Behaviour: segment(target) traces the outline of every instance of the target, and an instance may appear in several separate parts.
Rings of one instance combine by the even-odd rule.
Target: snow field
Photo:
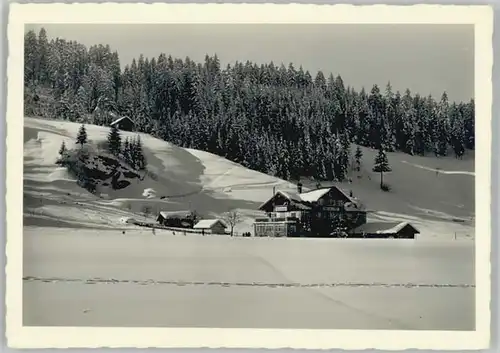
[[[24,251],[25,325],[154,326],[310,328],[399,329],[474,329],[474,244],[468,241],[440,242],[303,239],[244,238],[167,235],[167,231],[159,231],[154,235],[146,230],[128,231],[124,235],[117,231],[81,230],[71,233],[66,229],[28,227],[25,232]]]

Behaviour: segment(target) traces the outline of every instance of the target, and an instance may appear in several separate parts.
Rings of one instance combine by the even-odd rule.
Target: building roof
[[[420,234],[419,230],[409,223],[407,222],[369,222],[358,227],[352,230],[353,233],[359,233],[382,234],[395,234],[399,232],[404,228],[408,226],[414,230],[416,234]]]
[[[317,188],[319,189],[315,189],[301,193],[300,196],[304,201],[311,202],[316,202],[327,193],[331,190],[334,189],[338,190],[344,197],[352,202],[357,203],[356,199],[355,198],[350,196],[341,188],[335,185],[330,185],[332,186]]]
[[[298,201],[298,202],[302,201],[300,194],[296,192],[292,191],[285,191],[279,190],[276,192],[281,194],[290,200]]]
[[[180,218],[188,217],[192,216],[192,212],[190,211],[162,211],[158,213],[165,219]]]
[[[275,194],[269,199],[260,205],[259,208],[260,209],[270,201],[278,194],[280,194],[286,198],[291,201],[295,201],[294,205],[306,210],[311,208],[306,204],[311,203],[318,202],[318,200],[334,188],[336,189],[351,202],[356,205],[358,209],[361,209],[359,202],[354,198],[346,194],[343,190],[336,186],[331,186],[329,187],[325,187],[304,192],[299,194],[299,193],[291,191],[287,191],[277,190]]]
[[[133,124],[134,124],[133,120],[127,116],[126,116],[119,118],[115,120],[110,124],[111,126],[116,124],[124,120],[128,120]]]
[[[220,220],[218,219],[205,219],[207,220],[202,220],[197,223],[193,228],[196,229],[208,229],[212,228],[215,224],[219,223],[225,228],[227,228],[226,224]]]
[[[322,197],[330,191],[333,187],[329,187],[327,188],[322,188],[309,191],[302,193],[299,195],[301,200],[307,202],[316,202]]]
[[[311,209],[310,208],[309,206],[305,205],[301,199],[300,194],[297,193],[292,191],[293,192],[287,191],[277,190],[275,194],[269,199],[262,203],[259,207],[259,209],[261,209],[278,195],[281,195],[292,202],[293,202],[293,205],[300,209],[307,210]]]

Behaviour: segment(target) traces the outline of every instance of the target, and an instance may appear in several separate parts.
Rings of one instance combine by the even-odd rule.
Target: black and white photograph
[[[491,52],[478,57],[478,38],[488,43],[474,21],[484,17],[487,35],[492,22],[489,11],[480,11],[468,21],[369,23],[284,22],[276,23],[147,23],[55,21],[22,21],[20,48],[8,59],[16,62],[16,96],[17,116],[8,116],[8,133],[19,128],[16,157],[22,157],[22,195],[11,191],[12,211],[21,210],[19,234],[7,234],[19,243],[20,325],[24,327],[237,329],[308,330],[372,330],[381,332],[474,333],[488,325],[489,295],[489,244],[489,195],[490,131],[478,132],[491,124],[491,84],[476,72],[478,61],[491,66]],[[478,272],[483,273],[483,296],[478,298]]]

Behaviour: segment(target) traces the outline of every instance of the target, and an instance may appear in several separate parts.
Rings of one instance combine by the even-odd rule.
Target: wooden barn
[[[394,238],[415,239],[416,234],[420,234],[419,230],[414,227],[414,226],[407,222],[370,222],[355,228],[349,232],[350,237],[378,238]]]
[[[205,219],[207,220],[202,220],[197,223],[194,225],[194,229],[202,230],[203,232],[213,234],[225,234],[227,226],[224,222],[218,219]]]
[[[366,211],[361,203],[353,197],[349,196],[337,186],[326,187],[304,192],[300,183],[296,192],[277,191],[271,198],[260,206],[259,210],[266,212],[268,218],[255,220],[254,229],[256,236],[264,236],[274,232],[276,236],[304,236],[327,237],[340,229],[349,230],[366,223]]]
[[[179,211],[167,212],[163,211],[158,213],[157,222],[162,225],[170,227],[187,228],[192,228],[197,222],[197,217],[195,213],[191,211]]]
[[[120,118],[113,121],[110,125],[112,128],[112,126],[116,126],[119,130],[130,131],[134,131],[135,125],[135,124],[130,117],[125,116]]]

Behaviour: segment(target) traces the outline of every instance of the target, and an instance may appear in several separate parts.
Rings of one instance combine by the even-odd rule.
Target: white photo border
[[[157,347],[180,348],[223,348],[366,349],[370,348],[392,350],[416,348],[448,350],[487,349],[490,341],[491,301],[491,156],[492,140],[491,125],[492,119],[493,9],[486,5],[415,5],[407,6],[385,5],[316,5],[294,4],[143,4],[138,3],[62,4],[11,4],[8,24],[7,105],[6,212],[7,234],[6,257],[6,334],[9,348],[72,348],[125,347],[144,348]],[[476,119],[475,126],[476,222],[475,255],[476,291],[476,331],[338,330],[272,329],[158,328],[67,327],[23,327],[22,322],[22,266],[23,250],[22,203],[23,181],[19,176],[23,173],[22,153],[23,147],[23,91],[24,25],[30,23],[44,24],[65,23],[111,24],[128,23],[234,23],[283,23],[292,24],[319,23],[422,24],[473,24],[475,28],[475,97]]]

